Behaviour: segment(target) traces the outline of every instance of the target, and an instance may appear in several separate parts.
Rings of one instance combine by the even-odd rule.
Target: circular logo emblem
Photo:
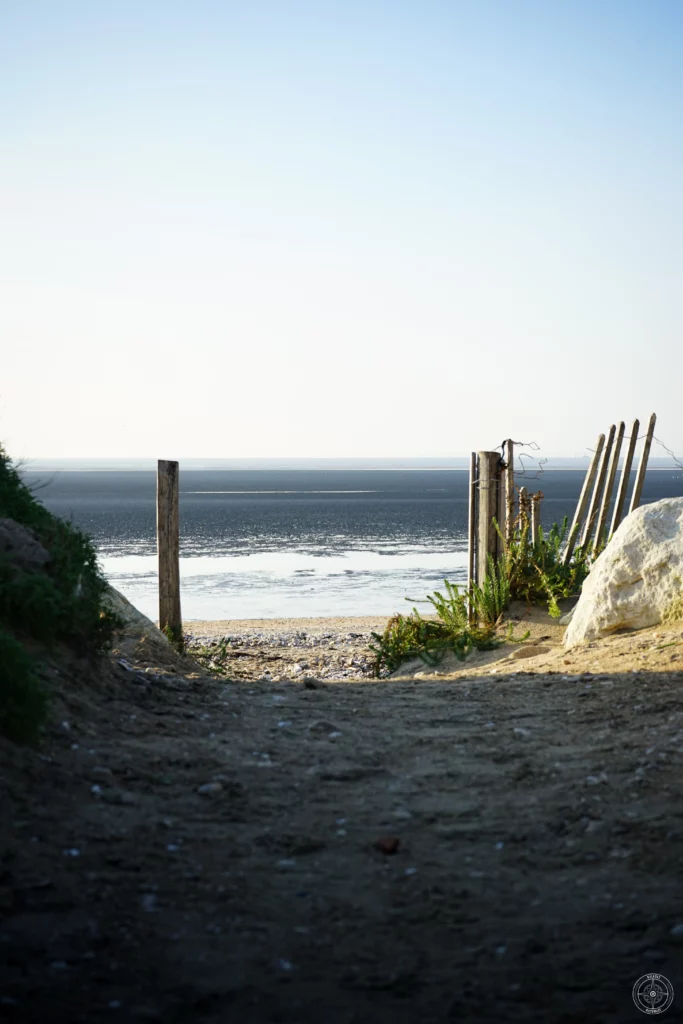
[[[674,992],[671,982],[663,975],[653,973],[644,975],[638,979],[634,985],[632,994],[634,1003],[638,1009],[647,1014],[653,1015],[663,1013],[673,1004]]]

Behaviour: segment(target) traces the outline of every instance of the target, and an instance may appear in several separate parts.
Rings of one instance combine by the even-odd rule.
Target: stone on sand
[[[669,498],[638,508],[622,522],[607,547],[598,558],[585,582],[564,639],[565,646],[569,647],[625,629],[638,629],[683,618],[683,498]]]

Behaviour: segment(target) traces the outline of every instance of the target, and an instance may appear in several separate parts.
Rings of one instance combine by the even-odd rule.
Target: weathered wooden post
[[[625,431],[625,423],[621,420],[611,456],[608,473],[597,522],[595,537],[595,550],[599,549],[602,541],[618,465],[619,457]]]
[[[638,469],[630,507],[630,513],[639,506],[643,488],[648,460],[653,437],[656,420],[656,414],[653,413],[650,418],[640,462]]]
[[[586,545],[590,539],[597,515],[599,504],[603,489],[612,448],[616,429],[616,425],[611,425],[608,434],[607,441],[603,450],[598,475],[582,535],[581,542],[582,547]]]
[[[489,555],[495,562],[497,555],[497,533],[494,520],[498,515],[499,483],[501,460],[499,452],[479,451],[477,458],[478,498],[477,529],[476,579],[479,585],[483,585],[489,566]]]
[[[620,523],[622,518],[629,482],[632,464],[639,431],[639,420],[635,419],[632,425],[630,438],[626,456],[622,470],[613,513],[610,536],[614,534]]]
[[[506,519],[507,515],[506,502],[506,486],[504,466],[504,462],[501,460],[498,475],[497,515],[496,517],[498,528],[496,534],[496,550],[495,555],[496,561],[500,561],[504,557],[506,549],[506,534],[507,526]]]
[[[529,543],[529,533],[531,525],[531,499],[526,487],[522,486],[519,490],[519,531],[521,536],[526,529],[527,535],[526,539]]]
[[[472,451],[470,462],[469,491],[468,550],[468,596],[471,592],[472,586],[476,579],[476,501],[477,479],[477,458],[476,453]],[[470,604],[470,620],[472,617],[472,609]]]
[[[183,636],[181,614],[179,564],[179,465],[177,461],[159,460],[157,476],[157,537],[158,559],[159,613],[159,627],[176,645],[181,645]]]
[[[505,453],[504,457],[505,465],[504,478],[505,476],[505,504],[506,508],[505,525],[505,536],[506,548],[509,548],[513,537],[515,517],[514,467],[514,442],[509,438],[505,443]]]
[[[532,544],[535,545],[539,543],[540,539],[541,517],[541,505],[544,495],[539,491],[531,495],[531,531],[530,535]]]
[[[599,434],[595,450],[587,472],[569,533],[565,550],[563,556],[563,564],[567,564],[571,558],[579,533],[583,517],[595,476],[605,441],[605,434]]]

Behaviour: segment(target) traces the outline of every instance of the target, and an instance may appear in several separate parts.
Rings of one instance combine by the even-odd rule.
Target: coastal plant
[[[107,648],[122,623],[119,617],[105,606],[104,599],[108,586],[98,564],[96,552],[90,538],[71,524],[52,515],[23,482],[4,449],[0,445],[0,516],[29,529],[50,559],[38,569],[21,568],[6,554],[0,556],[0,630],[3,638],[0,653],[3,670],[0,680],[0,729],[10,735],[24,738],[35,735],[45,713],[46,703],[30,665],[36,666],[39,655],[27,653],[27,647],[34,651],[36,642],[49,650],[61,642],[80,655],[92,657]]]
[[[522,521],[503,556],[496,560],[489,556],[486,576],[481,584],[472,583],[468,591],[462,591],[454,584],[444,580],[444,592],[437,591],[421,602],[431,604],[434,616],[425,620],[414,607],[411,616],[397,615],[390,619],[382,634],[373,633],[374,672],[376,676],[395,670],[406,660],[418,657],[430,665],[436,665],[448,650],[461,659],[475,649],[490,649],[504,642],[522,642],[529,634],[516,638],[511,622],[505,634],[498,631],[511,599],[522,600],[529,604],[546,603],[551,616],[560,617],[559,600],[578,594],[597,554],[591,542],[576,549],[566,565],[562,559],[569,521],[565,518],[561,524],[555,523],[547,533],[540,529],[537,539],[531,540],[528,521]]]
[[[467,594],[445,579],[444,583],[445,594],[437,590],[422,603],[430,603],[435,613],[435,617],[424,618],[415,607],[409,616],[398,614],[390,619],[382,634],[373,632],[370,648],[374,655],[373,671],[376,677],[396,670],[404,661],[418,657],[432,667],[438,664],[447,652],[453,652],[458,659],[463,659],[473,650],[492,650],[504,641],[496,636],[495,626],[489,623],[473,624],[469,621]]]
[[[489,554],[488,563],[488,570],[482,585],[472,583],[470,590],[470,605],[477,619],[491,626],[498,625],[511,600],[511,590],[509,572],[507,560],[504,555],[497,563]]]
[[[20,573],[7,558],[0,560],[0,622],[10,625],[14,630],[46,642],[65,641],[85,655],[95,653],[107,647],[121,623],[115,614],[104,607],[103,601],[108,585],[99,567],[94,546],[89,537],[70,523],[51,514],[23,482],[4,449],[0,445],[0,518],[8,518],[31,530],[51,557],[41,573]]]
[[[185,654],[185,644],[184,635],[182,629],[174,628],[168,624],[163,627],[161,631],[168,641],[176,650],[180,654]]]
[[[540,527],[538,538],[531,538],[528,521],[521,522],[519,531],[510,541],[502,562],[509,586],[509,599],[522,600],[530,604],[547,603],[550,616],[560,617],[559,600],[578,594],[593,562],[602,549],[594,549],[592,541],[575,549],[567,565],[563,560],[563,552],[568,530],[568,520],[566,516],[561,524],[555,523],[546,534]]]
[[[192,656],[208,673],[219,676],[225,675],[232,651],[230,637],[226,637],[207,645],[192,646]]]

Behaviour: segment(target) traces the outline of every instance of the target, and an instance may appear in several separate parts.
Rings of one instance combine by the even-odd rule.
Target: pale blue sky
[[[504,436],[537,440],[546,453],[577,455],[613,420],[659,413],[657,435],[683,452],[681,325],[683,321],[683,3],[679,0],[403,2],[228,2],[0,0],[0,223],[0,325],[3,353],[0,387],[0,436],[17,457],[444,456],[497,445]]]

